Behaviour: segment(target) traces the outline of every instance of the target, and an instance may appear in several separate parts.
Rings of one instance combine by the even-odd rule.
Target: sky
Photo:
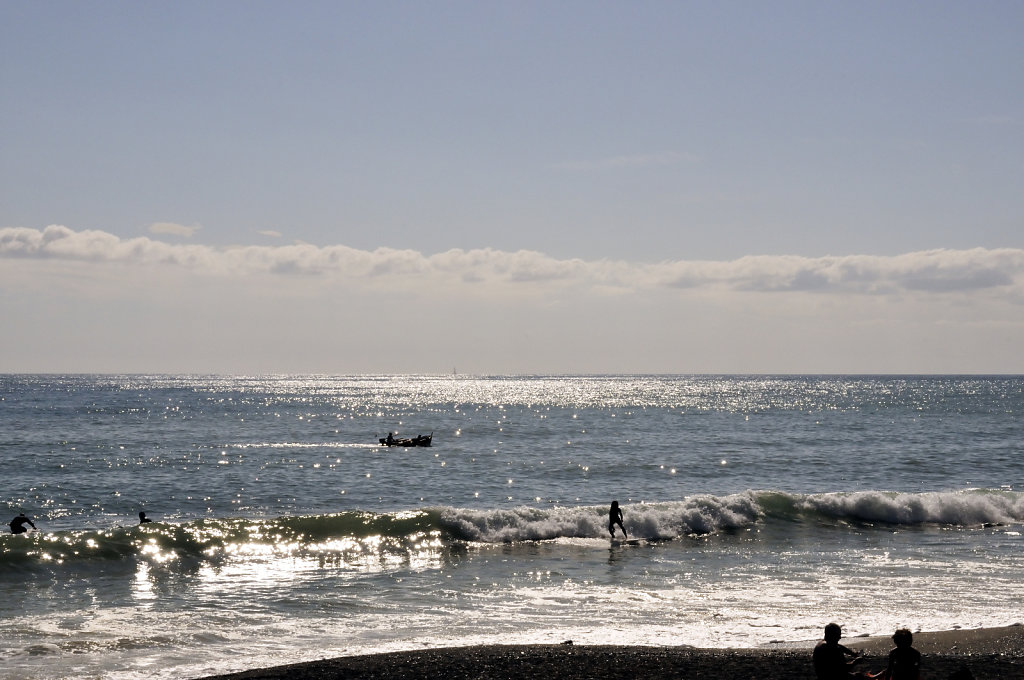
[[[93,2],[0,0],[0,372],[205,373],[1024,373],[1024,2],[602,2],[391,2]]]

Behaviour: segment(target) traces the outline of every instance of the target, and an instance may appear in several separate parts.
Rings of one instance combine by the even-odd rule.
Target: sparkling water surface
[[[838,619],[850,634],[886,634],[899,624],[925,630],[1010,624],[1024,620],[1022,525],[1024,521],[1024,379],[1019,377],[599,376],[479,377],[441,376],[1,376],[0,381],[0,451],[7,466],[3,497],[10,517],[24,509],[41,529],[32,536],[4,536],[0,556],[0,677],[181,677],[343,654],[481,642],[553,642],[746,646],[816,637],[823,623]],[[608,542],[607,506],[618,498],[637,545]],[[404,437],[434,432],[431,448],[386,448],[376,443],[390,431]],[[156,522],[136,527],[140,509]]]

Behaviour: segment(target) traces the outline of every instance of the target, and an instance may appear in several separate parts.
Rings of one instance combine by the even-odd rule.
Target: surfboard
[[[646,543],[645,539],[635,539],[612,539],[610,543],[614,546],[637,546],[642,545]]]

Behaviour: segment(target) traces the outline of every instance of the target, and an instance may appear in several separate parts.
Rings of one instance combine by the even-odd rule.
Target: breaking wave
[[[0,566],[93,565],[98,562],[148,560],[156,563],[228,559],[232,557],[265,556],[327,557],[343,560],[360,556],[401,556],[473,544],[494,544],[572,538],[602,538],[607,536],[607,508],[603,506],[538,508],[524,507],[505,509],[426,508],[407,512],[381,513],[357,511],[320,515],[256,518],[205,519],[98,530],[43,532],[0,538]],[[624,504],[627,531],[632,535],[668,540],[740,530],[764,523],[805,523],[840,529],[846,527],[943,525],[969,528],[1024,523],[1024,492],[997,490],[970,490],[919,494],[873,491],[800,495],[774,491],[751,491],[723,496],[700,495],[673,502]]]
[[[750,491],[724,496],[699,495],[675,502],[626,505],[626,527],[629,533],[663,540],[746,528],[761,522],[802,522],[820,524],[948,525],[966,527],[1024,522],[1024,493],[998,490],[973,490],[969,491],[914,494],[873,491],[803,495],[772,491]],[[607,535],[607,507],[593,507],[545,509],[522,507],[508,510],[446,510],[441,514],[444,525],[458,539],[488,543],[552,539],[566,537],[603,537]]]

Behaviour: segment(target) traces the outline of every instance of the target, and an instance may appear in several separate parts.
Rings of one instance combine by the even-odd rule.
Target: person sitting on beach
[[[30,525],[34,530],[38,527],[23,513],[21,513],[10,522],[9,525],[12,533],[17,534],[26,533],[28,530],[26,524]]]
[[[142,524],[151,522],[151,520],[147,517],[145,512],[140,510],[139,515],[139,522],[140,526]]]
[[[884,680],[920,680],[921,653],[912,647],[912,632],[906,628],[900,628],[893,634],[892,639],[896,646],[889,654],[887,669],[872,677]]]
[[[860,661],[860,654],[838,643],[842,636],[840,625],[831,622],[824,628],[824,639],[818,642],[813,651],[812,660],[815,673],[817,680],[846,680],[863,677],[862,674],[852,672],[852,666]],[[850,661],[845,660],[847,656],[852,657]]]
[[[615,537],[615,526],[618,525],[622,530],[624,538],[629,538],[623,524],[623,514],[616,499],[616,501],[612,501],[609,513],[609,531],[613,540]]]

